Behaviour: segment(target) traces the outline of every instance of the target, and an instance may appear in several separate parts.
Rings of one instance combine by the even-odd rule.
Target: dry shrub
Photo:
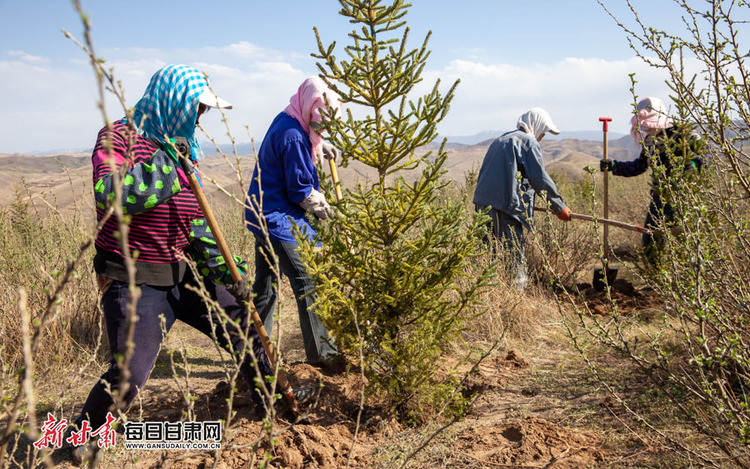
[[[535,226],[527,242],[528,273],[544,286],[549,286],[555,283],[569,286],[583,282],[591,282],[592,268],[599,267],[603,253],[603,225],[590,221],[575,219],[567,223],[559,222],[551,212],[536,211]],[[648,177],[631,178],[609,177],[609,219],[642,226],[649,201]],[[583,172],[580,179],[573,180],[553,174],[560,193],[573,212],[599,217],[603,215],[603,190],[601,174],[593,169],[588,174]],[[609,227],[610,258],[617,261],[617,253],[629,253],[634,256],[640,251],[641,235],[636,232],[616,227]],[[537,198],[537,206],[541,206],[543,199]]]
[[[508,272],[501,267],[506,263],[501,256],[497,261],[500,267],[494,272],[494,285],[484,290],[478,297],[482,304],[480,315],[470,321],[462,336],[463,340],[475,347],[483,347],[492,343],[499,338],[513,340],[524,339],[535,336],[540,326],[552,315],[543,306],[543,290],[531,284],[524,292],[519,291],[509,277]],[[489,253],[476,260],[476,265],[471,268],[479,272],[488,267],[492,261]]]
[[[559,222],[551,213],[546,213],[541,216],[537,216],[535,222],[535,229],[530,233],[527,243],[527,250],[528,274],[543,286],[550,286],[556,283],[562,283],[568,285],[578,283],[578,279],[587,276],[591,266],[598,258],[601,248],[598,241],[597,228],[594,223],[573,221],[568,223]]]
[[[37,321],[47,306],[50,293],[57,285],[60,274],[78,253],[81,245],[89,236],[85,226],[77,226],[73,221],[79,217],[62,216],[57,210],[47,210],[44,217],[29,199],[19,194],[15,203],[0,211],[0,223],[9,228],[0,242],[0,255],[4,260],[0,276],[0,358],[5,369],[15,372],[22,364],[19,299],[21,289],[25,290],[32,322]],[[75,271],[66,294],[57,302],[54,320],[49,323],[45,332],[47,338],[42,342],[36,357],[36,368],[41,374],[60,369],[61,365],[77,362],[78,355],[92,353],[97,347],[100,331],[96,286],[89,264],[85,263]],[[79,206],[76,210],[83,213],[83,208]]]

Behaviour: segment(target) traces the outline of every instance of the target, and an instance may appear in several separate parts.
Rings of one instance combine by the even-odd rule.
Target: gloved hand
[[[251,299],[251,289],[248,283],[246,275],[242,275],[242,277],[237,281],[226,285],[227,291],[233,295],[240,303],[245,302],[249,302]]]
[[[702,159],[697,157],[689,160],[687,166],[689,171],[690,170],[696,170],[700,173],[703,164]]]
[[[331,160],[336,160],[340,153],[338,149],[334,146],[328,142],[324,141],[322,143],[322,151],[324,158]]]
[[[571,215],[572,213],[569,207],[565,207],[562,211],[556,214],[557,217],[561,220],[566,222],[571,220]]]
[[[306,210],[310,211],[321,220],[326,220],[333,212],[324,195],[315,189],[312,189],[310,195],[300,203],[300,206]]]
[[[614,171],[615,165],[615,161],[613,160],[608,159],[606,160],[602,159],[601,161],[600,159],[600,171],[603,172],[610,171]]]
[[[191,152],[189,144],[186,138],[182,137],[176,137],[174,138],[168,138],[166,141],[164,146],[166,154],[172,158],[175,162],[179,164],[177,153],[178,152],[183,156],[190,159]]]

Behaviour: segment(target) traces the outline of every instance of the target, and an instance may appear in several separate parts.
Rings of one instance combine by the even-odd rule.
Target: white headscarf
[[[544,133],[549,132],[556,135],[560,133],[547,111],[541,108],[536,107],[529,110],[520,117],[517,123],[517,128],[525,132],[534,136],[538,140]]]

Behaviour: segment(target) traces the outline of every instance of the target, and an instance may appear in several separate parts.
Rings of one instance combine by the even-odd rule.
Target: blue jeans
[[[238,303],[225,287],[206,282],[206,289],[233,321],[237,321],[241,330],[228,321],[224,326],[214,312],[210,315],[204,300],[186,286],[196,284],[189,269],[184,281],[171,287],[156,287],[141,285],[141,296],[137,303],[136,312],[138,318],[133,336],[134,346],[129,365],[130,376],[128,389],[122,399],[123,409],[127,408],[145,384],[157,357],[164,336],[162,330],[168,331],[178,318],[210,337],[214,331],[219,345],[228,351],[230,342],[234,351],[234,357],[240,364],[240,372],[251,388],[255,387],[256,371],[249,353],[245,353],[244,330],[248,330],[247,338],[251,343],[261,373],[266,376],[274,374],[255,329],[249,323],[249,316],[246,308]],[[119,388],[121,372],[115,357],[124,355],[126,351],[128,310],[130,303],[129,285],[115,280],[103,294],[101,302],[104,312],[111,356],[109,368],[92,389],[76,422],[78,428],[86,418],[94,430],[105,422],[107,412],[111,410],[113,400],[107,389],[108,384],[113,393]],[[261,405],[260,394],[253,390],[252,398],[256,405]],[[229,337],[223,331],[225,326]],[[162,317],[165,323],[162,329]]]
[[[339,353],[336,348],[328,339],[328,331],[314,311],[313,306],[316,299],[313,280],[308,274],[296,249],[298,244],[271,240],[272,253],[268,248],[265,239],[256,235],[255,252],[255,280],[253,285],[254,303],[257,310],[267,332],[270,337],[274,320],[274,311],[277,298],[277,279],[269,260],[273,262],[274,256],[278,261],[280,270],[279,279],[282,273],[288,278],[296,299],[301,330],[307,361],[312,364],[319,363]]]

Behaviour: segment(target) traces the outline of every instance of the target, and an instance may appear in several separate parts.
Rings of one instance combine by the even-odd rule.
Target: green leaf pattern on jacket
[[[205,277],[219,284],[228,284],[232,283],[231,276],[226,263],[226,259],[222,256],[214,237],[205,219],[196,219],[191,222],[191,231],[189,234],[189,239],[193,253],[193,259],[198,266],[198,271]],[[247,264],[243,259],[238,256],[233,256],[236,264],[241,273],[247,272]]]
[[[182,190],[174,162],[164,151],[158,150],[151,156],[151,160],[137,163],[130,167],[123,178],[122,195],[122,203],[124,212],[131,215],[145,212],[166,201]],[[114,199],[114,173],[109,173],[98,180],[95,185],[94,192],[97,207],[104,210],[110,201]]]

